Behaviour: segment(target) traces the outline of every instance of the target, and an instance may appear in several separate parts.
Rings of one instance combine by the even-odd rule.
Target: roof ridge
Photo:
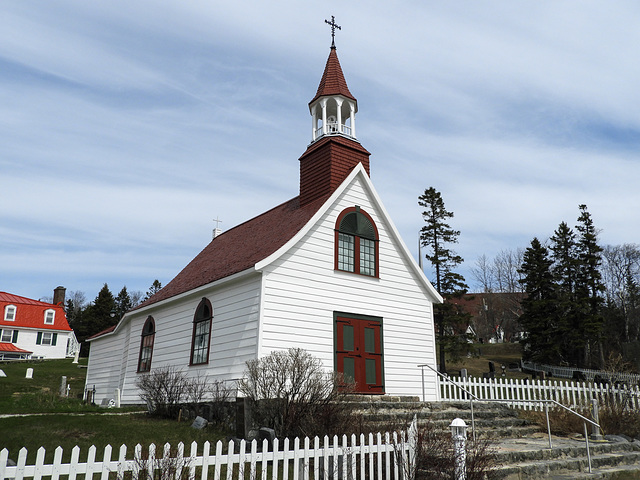
[[[34,305],[47,306],[61,307],[61,305],[34,299],[27,297],[2,291],[0,291],[0,301],[8,302],[10,300],[3,300],[2,296],[5,296],[14,299],[13,301],[17,301],[17,299],[23,300],[21,303]]]

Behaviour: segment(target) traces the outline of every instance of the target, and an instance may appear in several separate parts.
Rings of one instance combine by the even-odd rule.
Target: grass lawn
[[[494,362],[497,378],[502,376],[501,364],[507,367],[511,363],[519,363],[522,355],[522,349],[520,343],[504,343],[502,344],[474,344],[471,349],[472,356],[463,358],[458,361],[454,362],[448,360],[446,365],[448,373],[455,376],[459,375],[460,369],[466,368],[469,375],[476,377],[482,377],[483,373],[489,372],[489,361]],[[515,371],[511,372],[507,369],[506,374],[506,378],[525,378],[530,375]]]
[[[19,449],[27,447],[29,461],[35,460],[36,450],[42,446],[47,450],[47,461],[53,458],[54,449],[61,445],[64,450],[64,458],[68,459],[75,444],[81,447],[81,458],[86,458],[88,446],[96,445],[98,458],[102,458],[102,451],[108,443],[116,450],[124,443],[131,449],[138,443],[146,446],[153,442],[159,445],[169,442],[172,446],[181,441],[187,445],[194,441],[200,444],[207,440],[214,442],[225,437],[225,433],[210,428],[199,430],[191,428],[190,423],[156,419],[146,415],[141,407],[130,407],[119,409],[108,409],[93,405],[85,405],[81,399],[83,393],[86,374],[86,359],[80,359],[81,368],[70,359],[26,362],[1,363],[0,368],[7,376],[0,378],[0,415],[18,414],[0,419],[0,449],[9,448],[10,458],[16,459]],[[58,395],[62,375],[67,376],[67,381],[71,388],[69,398]],[[25,379],[26,368],[34,368],[33,379]]]

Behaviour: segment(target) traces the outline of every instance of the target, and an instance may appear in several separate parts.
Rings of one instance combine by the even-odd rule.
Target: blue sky
[[[106,281],[115,294],[123,286],[145,292],[156,277],[165,285],[210,241],[217,216],[224,231],[298,194],[299,158],[312,138],[307,102],[314,96],[330,49],[330,28],[323,22],[333,14],[343,29],[335,34],[338,53],[350,90],[358,100],[358,139],[371,153],[372,182],[413,254],[422,220],[416,198],[430,185],[440,191],[461,235],[457,251],[466,259],[462,271],[473,286],[470,270],[479,256],[527,246],[533,236],[547,238],[562,220],[575,226],[579,204],[587,203],[604,244],[640,243],[640,68],[638,60],[640,4],[629,1],[485,2],[465,1],[343,2],[259,1],[81,1],[31,2],[4,0],[0,10],[0,290],[35,298],[49,297],[58,284],[93,298]]]

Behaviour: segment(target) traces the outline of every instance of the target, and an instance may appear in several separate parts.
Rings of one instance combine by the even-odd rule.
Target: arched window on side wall
[[[141,336],[141,342],[138,367],[138,372],[146,372],[150,371],[155,335],[155,323],[153,318],[149,315],[144,325]]]
[[[193,331],[191,352],[190,365],[207,364],[209,360],[209,354],[211,330],[211,326],[213,314],[213,310],[210,302],[204,297],[196,309],[193,324]]]
[[[379,277],[378,265],[378,233],[377,228],[371,217],[358,206],[355,206],[344,210],[339,216],[336,223],[335,254],[335,269],[367,276]]]

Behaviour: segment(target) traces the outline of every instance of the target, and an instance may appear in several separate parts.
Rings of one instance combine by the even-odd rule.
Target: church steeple
[[[312,143],[325,135],[344,135],[355,139],[355,115],[357,111],[357,101],[349,90],[337,55],[335,46],[332,46],[326,66],[315,96],[309,103],[309,107],[312,118]]]
[[[332,28],[332,43],[327,63],[315,96],[309,103],[309,108],[312,118],[312,142],[300,159],[300,204],[303,205],[334,191],[358,163],[362,163],[369,174],[369,152],[356,140],[355,117],[357,110],[357,100],[350,92],[339,62],[334,41],[335,28],[340,29],[333,17],[331,22],[325,20]]]

